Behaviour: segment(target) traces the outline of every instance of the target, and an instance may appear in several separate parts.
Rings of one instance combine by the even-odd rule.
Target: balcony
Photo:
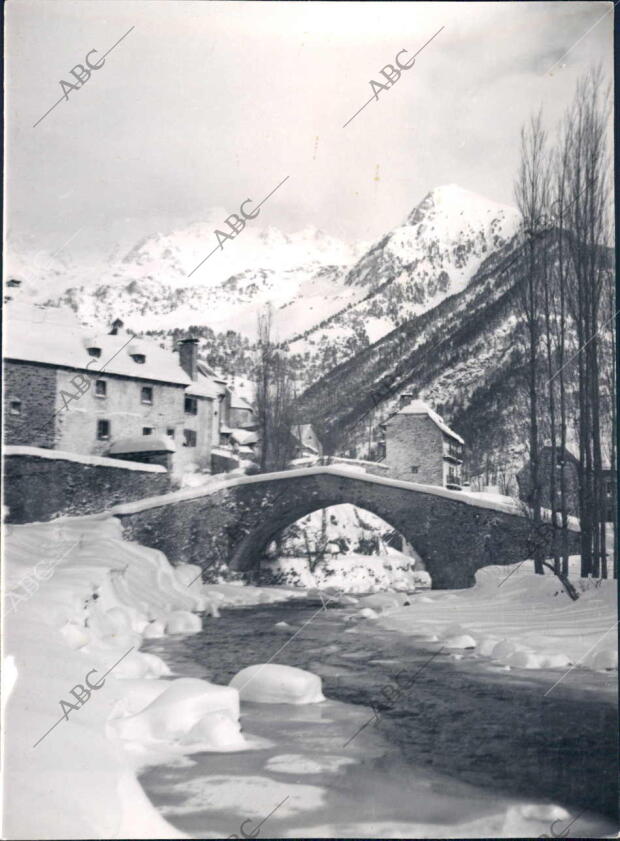
[[[463,459],[463,446],[455,443],[449,443],[446,445],[444,445],[444,450],[443,455],[445,459],[454,463],[462,463]]]

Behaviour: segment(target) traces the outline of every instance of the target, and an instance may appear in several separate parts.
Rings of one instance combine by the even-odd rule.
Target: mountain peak
[[[516,209],[510,206],[499,203],[466,189],[455,183],[441,185],[428,192],[424,198],[411,212],[405,221],[405,225],[416,225],[423,221],[434,211],[454,218],[466,212],[469,217],[472,213],[482,222],[482,217],[494,215],[510,217],[517,213]]]

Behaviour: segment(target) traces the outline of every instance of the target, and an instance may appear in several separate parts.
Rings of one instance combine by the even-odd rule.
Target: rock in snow
[[[278,703],[301,704],[317,703],[325,700],[322,690],[322,683],[320,677],[302,669],[285,665],[268,663],[246,667],[238,672],[230,682],[230,686],[238,690],[242,701],[251,701],[261,703]]]

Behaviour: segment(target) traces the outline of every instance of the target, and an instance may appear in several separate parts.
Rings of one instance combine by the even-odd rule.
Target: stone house
[[[439,415],[425,403],[409,394],[402,394],[400,408],[383,422],[385,455],[382,463],[387,467],[389,476],[400,480],[441,486],[461,490],[464,440],[448,426]]]
[[[194,469],[212,470],[211,456],[218,428],[217,408],[222,386],[199,369],[196,339],[180,341],[177,351],[164,350],[155,341],[135,337],[122,329],[122,323],[117,319],[109,333],[90,333],[78,323],[72,312],[11,305],[7,318],[4,355],[5,417],[5,443],[27,445],[80,453],[169,464],[176,475]],[[141,442],[150,437],[157,440],[143,446]]]
[[[198,361],[198,370],[215,384],[217,402],[215,407],[212,421],[213,441],[211,460],[211,473],[220,473],[239,468],[243,462],[254,461],[256,457],[256,446],[258,438],[255,432],[256,424],[254,409],[250,402],[228,385],[227,381],[204,362]]]

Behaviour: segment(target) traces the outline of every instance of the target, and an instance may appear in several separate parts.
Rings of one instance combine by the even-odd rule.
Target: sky
[[[572,97],[576,80],[597,60],[612,75],[613,6],[611,2],[513,2],[498,3],[388,2],[228,2],[153,0],[7,0],[5,236],[13,247],[65,253],[78,260],[122,251],[155,232],[167,232],[222,214],[237,213],[244,199],[261,200],[288,175],[288,180],[265,202],[260,224],[291,232],[311,225],[350,242],[375,239],[396,225],[435,187],[452,182],[501,203],[512,204],[521,125],[541,106],[551,130],[559,123]],[[374,95],[369,80],[386,82],[379,72],[402,50],[402,64],[434,36],[408,69],[343,128],[351,116]],[[76,82],[70,71],[75,65],[95,62],[131,29],[86,82],[35,124],[63,94],[59,80]]]

